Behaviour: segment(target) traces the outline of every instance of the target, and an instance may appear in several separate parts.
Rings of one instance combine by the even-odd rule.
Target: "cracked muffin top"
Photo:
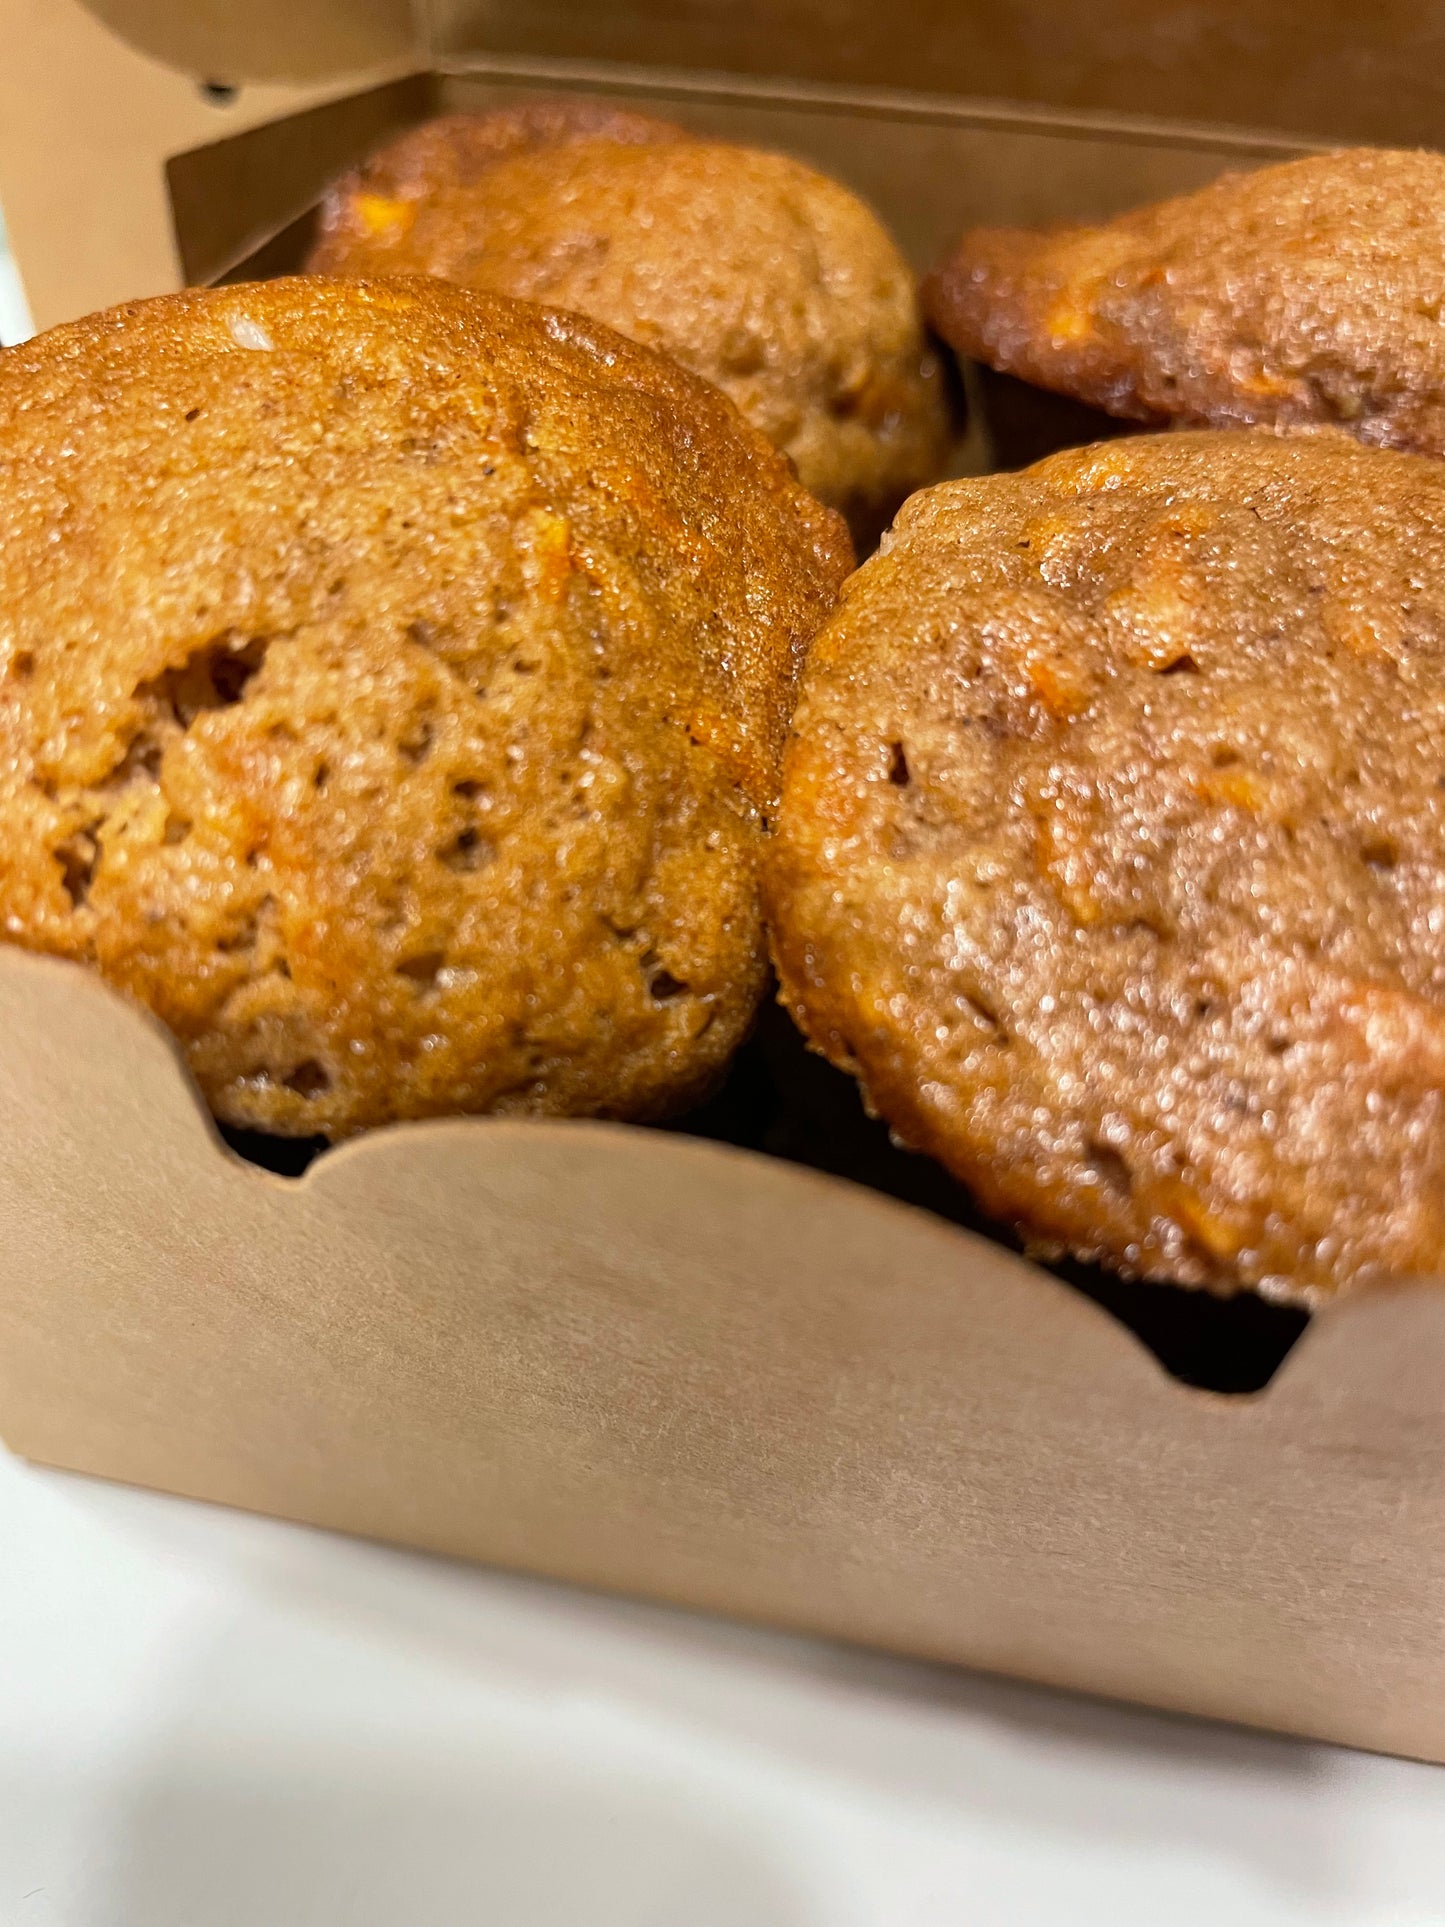
[[[336,1136],[391,1119],[466,1110],[651,1116],[689,1101],[717,1075],[750,1017],[766,977],[754,872],[802,652],[850,563],[845,532],[723,397],[681,369],[589,321],[430,282],[290,280],[132,303],[0,353],[0,918],[8,941],[91,964],[172,1027],[215,1114],[239,1126]]]
[[[785,999],[818,1047],[859,1076],[872,1103],[905,1141],[936,1156],[1044,1255],[1071,1252],[1136,1276],[1313,1301],[1377,1275],[1445,1271],[1445,465],[1322,431],[1296,436],[1208,432],[1133,438],[1059,455],[1021,474],[943,484],[912,499],[879,554],[859,571],[810,655],[764,887]]]
[[[1445,443],[1445,155],[1357,148],[1226,176],[1200,191],[1135,211],[1101,225],[1038,231],[981,228],[968,234],[926,290],[930,318],[945,338],[966,355],[1119,416],[1186,426],[1338,424],[1368,443],[1440,455]]]
[[[611,127],[588,102],[537,103],[524,127],[516,111],[439,122],[404,136],[331,191],[310,268],[324,273],[433,273],[469,286],[583,311],[667,353],[724,389],[748,418],[791,456],[806,487],[848,516],[861,542],[873,538],[908,492],[941,472],[951,429],[941,370],[925,339],[912,272],[871,210],[840,184],[785,156],[687,137],[678,129],[634,115]]]

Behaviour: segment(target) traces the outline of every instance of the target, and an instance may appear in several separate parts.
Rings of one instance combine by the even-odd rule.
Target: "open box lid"
[[[275,0],[0,0],[0,195],[36,327],[183,280],[163,170],[169,159],[414,74],[488,71],[567,84],[729,88],[735,98],[873,114],[910,112],[960,124],[1080,131],[1128,142],[1198,143],[1243,152],[1315,142],[1436,143],[1445,133],[1445,17],[1418,0],[1198,0],[1186,9],[1162,0],[898,0],[636,0]],[[374,115],[315,124],[305,175],[341,165],[391,126],[429,110],[419,94]],[[274,156],[237,146],[238,170],[274,165]]]
[[[410,52],[426,62],[487,54],[605,61],[848,86],[882,87],[1161,118],[1213,121],[1343,140],[1433,141],[1445,123],[1445,20],[1419,0],[1207,0],[1185,7],[1163,0],[899,0],[647,0],[417,0],[250,0],[245,7],[160,0],[91,0],[91,11],[136,47],[180,71],[236,83],[330,79]]]

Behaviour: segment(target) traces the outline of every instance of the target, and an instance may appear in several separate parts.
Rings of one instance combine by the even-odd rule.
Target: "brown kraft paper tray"
[[[1232,1397],[1181,1383],[1102,1305],[973,1229],[880,1190],[938,1203],[938,1181],[897,1177],[881,1151],[838,1162],[864,1184],[707,1137],[591,1123],[450,1121],[385,1130],[326,1154],[293,1180],[256,1167],[220,1143],[165,1033],[81,970],[0,947],[0,1434],[30,1459],[417,1547],[1212,1717],[1445,1761],[1445,1291],[1408,1284],[1358,1295],[1319,1313],[1262,1391]],[[321,184],[391,131],[437,111],[563,88],[621,95],[708,131],[799,152],[866,193],[923,267],[967,221],[1095,215],[1324,140],[1428,138],[1436,103],[1408,45],[1359,51],[1359,17],[1277,1],[1251,10],[1241,105],[1228,113],[1237,9],[1199,9],[1200,45],[1161,53],[1142,0],[1117,0],[1088,17],[1098,59],[1059,66],[1084,17],[1054,2],[995,9],[970,43],[967,9],[909,0],[881,52],[864,0],[829,0],[827,27],[805,46],[794,7],[436,5],[420,38],[402,5],[315,0],[193,12],[155,0],[72,1],[0,0],[0,194],[39,326],[115,299],[295,267]],[[1026,390],[972,376],[976,426],[959,463],[1004,465],[1101,430]],[[1290,65],[1302,31],[1316,33],[1309,73]]]

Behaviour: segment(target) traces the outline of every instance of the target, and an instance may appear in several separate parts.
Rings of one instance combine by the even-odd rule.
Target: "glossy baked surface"
[[[872,540],[908,492],[940,474],[950,432],[939,363],[924,338],[912,273],[873,212],[839,183],[788,157],[683,137],[677,129],[630,114],[597,130],[583,103],[551,103],[557,135],[547,140],[544,117],[518,129],[519,110],[439,122],[408,134],[331,193],[311,267],[330,273],[429,272],[471,286],[586,312],[679,360],[726,391],[746,416],[792,457],[806,486],[849,516],[861,540]],[[521,111],[543,117],[548,102]]]
[[[706,1088],[750,1019],[766,975],[753,872],[801,655],[850,561],[844,531],[722,396],[674,365],[588,321],[420,280],[391,283],[296,280],[163,298],[89,318],[0,356],[0,913],[8,940],[91,963],[169,1023],[218,1116],[273,1131],[337,1135],[390,1119],[462,1110],[653,1115]]]
[[[785,771],[784,801],[766,887],[786,1001],[833,1061],[856,1070],[878,1111],[1050,1254],[1068,1250],[1134,1274],[1312,1300],[1359,1282],[1376,1268],[1406,1275],[1440,1270],[1445,1242],[1445,466],[1321,434],[1196,433],[1123,440],[1057,456],[1022,474],[948,483],[914,497],[812,651]]]
[[[1100,226],[1036,231],[980,228],[968,234],[927,290],[930,319],[961,353],[1124,417],[1189,425],[1338,423],[1367,443],[1441,454],[1445,446],[1445,155],[1358,148],[1226,176],[1201,191],[1138,210]]]

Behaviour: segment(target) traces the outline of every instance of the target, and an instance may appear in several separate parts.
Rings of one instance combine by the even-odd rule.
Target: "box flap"
[[[1413,0],[1127,0],[893,0],[609,0],[433,0],[433,42],[441,56],[511,55],[587,59],[1025,102],[1055,108],[1223,123],[1343,141],[1438,144],[1445,133],[1445,13]]]
[[[369,0],[202,0],[85,0],[92,12],[129,43],[189,76],[233,83],[333,77],[410,55],[456,59],[495,56],[574,59],[1024,102],[1059,109],[1205,121],[1329,139],[1436,144],[1445,133],[1445,16],[1412,0],[1199,0],[1188,8],[1159,0],[968,0],[899,0],[891,8],[866,0],[617,0]]]
[[[0,1425],[10,1446],[35,1459],[474,1559],[1125,1698],[1425,1757],[1445,1758],[1441,1601],[1445,1594],[1445,1292],[1420,1287],[1353,1296],[1323,1312],[1263,1395],[1233,1401],[1171,1382],[1130,1334],[1080,1294],[975,1235],[856,1186],[721,1144],[599,1122],[454,1119],[377,1131],[332,1151],[295,1182],[244,1166],[222,1149],[161,1026],[76,966],[0,946]]]
[[[82,0],[0,0],[0,194],[11,246],[36,328],[42,329],[85,312],[176,286],[181,280],[164,169],[168,157],[298,114],[366,86],[393,80],[420,64],[411,48],[359,75],[248,85],[234,98],[212,99],[196,80],[235,80],[206,61],[192,74],[143,53],[113,32]],[[203,50],[199,38],[205,20],[233,12],[249,21],[280,14],[273,0],[253,8],[148,8],[129,0],[103,0],[106,13],[132,15],[138,32],[146,15],[185,17],[198,61]],[[309,0],[298,0],[297,13],[306,15]]]
[[[90,11],[135,48],[197,78],[233,85],[243,82],[311,80],[358,72],[425,48],[424,37],[418,32],[411,0],[248,0],[240,6],[221,0],[85,0]]]

